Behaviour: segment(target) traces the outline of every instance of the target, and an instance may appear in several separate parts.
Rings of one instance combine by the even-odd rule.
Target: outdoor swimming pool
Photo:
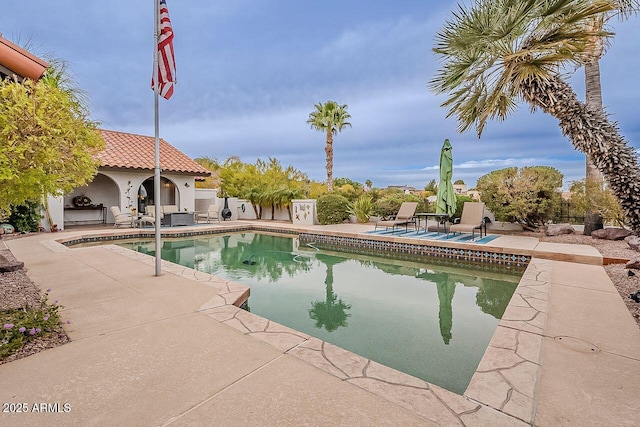
[[[248,308],[251,312],[460,394],[464,392],[472,377],[520,279],[520,274],[484,271],[472,265],[463,268],[431,264],[427,261],[416,262],[322,250],[307,246],[300,246],[296,237],[247,232],[163,241],[162,259],[251,286]],[[155,256],[153,241],[121,242],[124,247]]]

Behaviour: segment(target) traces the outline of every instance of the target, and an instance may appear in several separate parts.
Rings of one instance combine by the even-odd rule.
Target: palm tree
[[[351,127],[351,123],[347,121],[352,117],[347,111],[347,105],[340,105],[333,101],[328,101],[324,104],[320,103],[315,104],[315,111],[311,112],[307,121],[311,128],[320,131],[326,132],[326,143],[325,147],[326,159],[327,181],[327,188],[329,192],[333,191],[333,137],[345,127]]]
[[[315,327],[319,329],[324,327],[329,333],[341,327],[347,326],[347,319],[352,315],[346,312],[351,309],[351,305],[346,303],[333,292],[333,266],[346,260],[347,259],[319,254],[315,257],[326,265],[326,279],[325,277],[326,292],[325,301],[313,301],[312,306],[308,311],[311,319],[316,321]]]
[[[599,61],[604,53],[605,45],[601,37],[593,37],[590,46],[582,57],[585,69],[585,102],[588,107],[596,109],[603,110]],[[598,16],[591,19],[591,24],[594,29],[602,29],[605,23],[613,17],[617,17],[621,20],[628,18],[630,14],[637,12],[640,7],[640,2],[636,0],[617,0],[615,9],[609,13]],[[587,155],[586,164],[586,179],[598,182],[602,181],[602,176],[589,157]]]
[[[368,190],[371,190],[373,184],[371,180],[367,179],[365,182],[365,184]]]
[[[617,126],[601,111],[589,108],[577,99],[577,95],[561,77],[561,67],[568,65],[580,66],[580,58],[589,47],[594,37],[605,40],[612,34],[591,25],[593,19],[615,10],[618,4],[615,0],[477,0],[469,11],[461,7],[437,34],[434,51],[443,57],[444,63],[431,83],[432,90],[449,95],[443,106],[449,109],[448,116],[456,115],[459,122],[458,131],[465,131],[474,125],[480,138],[487,120],[496,118],[502,120],[515,110],[518,101],[524,100],[534,108],[539,108],[557,118],[563,134],[567,136],[576,149],[590,156],[598,169],[605,177],[622,206],[629,224],[636,234],[640,234],[640,173],[635,152],[619,133]]]
[[[585,71],[585,103],[588,108],[604,111],[602,100],[601,82],[599,61],[603,54],[605,49],[605,44],[602,38],[598,37],[591,38],[590,46],[582,57]],[[611,13],[605,14],[592,18],[591,22],[592,28],[602,29],[605,23],[613,17],[617,17],[622,20],[627,18],[631,13],[635,13],[640,6],[640,2],[636,0],[618,0],[616,9]],[[601,187],[603,182],[603,177],[594,164],[590,157],[587,154],[585,164],[585,189],[590,188],[595,184]],[[587,211],[587,215],[593,215],[591,211],[595,203],[594,198],[590,192],[587,192],[588,202]],[[585,217],[585,234],[590,234],[591,224],[587,224],[587,217]],[[602,216],[596,212],[600,222],[602,222]]]

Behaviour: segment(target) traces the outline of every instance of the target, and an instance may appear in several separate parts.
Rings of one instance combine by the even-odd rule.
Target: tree
[[[271,207],[271,220],[275,215],[275,208],[287,208],[289,220],[292,220],[291,205],[292,200],[305,196],[308,179],[306,174],[290,166],[284,169],[276,158],[269,158],[268,163],[258,158],[255,164],[245,164],[237,156],[231,156],[219,169],[219,176],[221,180],[221,192],[226,196],[234,196],[246,199],[252,204],[256,217],[262,219],[263,207]]]
[[[424,191],[429,194],[427,194],[428,196],[431,195],[435,195],[437,192],[437,183],[435,179],[431,179],[424,188]]]
[[[365,184],[368,190],[371,190],[373,185],[372,181],[368,179],[365,182]]]
[[[206,177],[201,181],[196,181],[195,185],[197,189],[198,188],[219,188],[221,183],[220,178],[218,175],[218,171],[220,170],[221,166],[220,162],[216,159],[208,157],[200,157],[193,160],[202,166],[210,172],[211,172],[211,176]]]
[[[582,57],[585,69],[585,90],[586,98],[585,103],[587,107],[603,111],[601,84],[601,79],[599,62],[604,52],[605,45],[602,38],[595,37],[590,40],[590,45]],[[616,7],[613,11],[591,18],[591,24],[594,29],[602,29],[605,23],[613,17],[617,17],[621,19],[626,19],[631,13],[635,13],[640,6],[640,2],[636,0],[617,0]],[[596,182],[601,183],[602,176],[587,154],[586,161],[586,179]]]
[[[520,168],[512,167],[491,172],[479,178],[477,183],[477,187],[481,194],[481,199],[494,214],[498,220],[513,222],[517,222],[527,229],[534,229],[551,219],[559,204],[561,199],[562,174],[555,168],[542,166]]]
[[[0,82],[0,210],[7,211],[11,205],[20,205],[30,200],[47,200],[47,195],[61,195],[87,183],[96,175],[98,163],[93,156],[104,148],[104,142],[96,129],[97,124],[89,120],[89,114],[79,93],[68,85],[61,69],[49,68],[39,82],[28,80],[21,82],[7,78]]]
[[[458,131],[465,131],[475,125],[479,138],[488,119],[504,119],[515,110],[518,101],[524,100],[533,108],[539,108],[557,118],[563,134],[568,137],[575,148],[590,156],[623,207],[629,224],[636,234],[640,234],[640,173],[635,152],[620,134],[617,127],[603,112],[589,108],[577,99],[576,94],[561,77],[561,66],[580,65],[580,58],[596,37],[604,40],[612,34],[591,26],[591,20],[614,10],[618,3],[612,0],[559,0],[552,2],[541,0],[476,0],[471,10],[460,8],[438,33],[434,51],[443,57],[443,65],[431,83],[434,92],[447,94],[448,98],[443,105],[449,109],[448,116],[456,116],[459,122]]]
[[[324,104],[320,103],[315,104],[315,111],[311,112],[307,121],[311,128],[319,131],[326,132],[326,142],[325,146],[327,179],[327,187],[329,192],[333,191],[333,137],[345,127],[351,127],[351,123],[347,121],[352,117],[347,111],[347,105],[340,105],[333,101],[328,101]]]

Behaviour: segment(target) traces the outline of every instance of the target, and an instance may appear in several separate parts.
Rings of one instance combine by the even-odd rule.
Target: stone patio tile
[[[532,308],[527,304],[523,303],[524,306],[513,305],[509,305],[505,311],[502,318],[503,320],[514,321],[520,321],[531,322],[542,313]],[[518,301],[518,298],[515,300]]]
[[[218,295],[214,295],[211,299],[198,308],[198,311],[206,311],[212,308],[214,308],[227,305],[226,301],[222,296]]]
[[[183,414],[172,422],[171,426],[215,425],[220,426],[297,426],[306,425],[331,426],[335,425],[354,426],[433,426],[437,425],[422,417],[339,379],[312,368],[303,362],[293,357],[285,355],[271,363],[243,378],[230,387]]]
[[[481,372],[475,372],[471,381],[464,394],[464,396],[494,408],[500,410],[508,400],[512,388],[497,371]]]
[[[516,354],[520,357],[528,361],[539,365],[543,337],[541,335],[529,333],[525,331],[519,331],[517,335],[517,349]]]
[[[220,306],[205,310],[204,314],[220,322],[223,322],[230,319],[234,318],[237,313],[241,310],[237,307],[229,305]]]
[[[507,328],[499,325],[490,341],[489,346],[495,347],[497,348],[508,349],[514,352],[516,351],[518,344],[517,336],[519,331],[511,328]]]
[[[489,345],[477,369],[477,372],[485,372],[509,368],[514,366],[523,362],[524,360],[516,354],[513,350],[494,347]]]
[[[383,396],[388,400],[412,411],[440,425],[447,426],[463,426],[462,422],[456,413],[441,401],[432,391],[427,388],[420,389],[408,386],[396,384],[392,384],[372,378],[357,378],[348,380],[348,382],[356,385],[378,396]]]
[[[367,367],[365,373],[368,378],[373,378],[380,379],[388,383],[417,388],[429,388],[430,384],[418,378],[417,378],[394,369],[373,361],[371,361]]]
[[[250,335],[263,341],[275,347],[284,352],[296,347],[307,340],[309,336],[272,321],[267,321],[262,330],[251,330]],[[240,315],[236,317],[246,325],[245,320],[251,318],[251,329],[261,326],[264,320],[255,315],[248,313],[252,316]]]
[[[360,377],[365,375],[365,368],[368,366],[369,360],[339,347],[326,343],[323,345],[323,351],[324,357],[337,367],[349,377]]]
[[[287,351],[287,353],[300,359],[312,365],[341,379],[347,379],[349,376],[325,357],[323,353],[323,348],[325,344],[320,340],[313,338],[311,338],[300,345]]]
[[[540,366],[531,362],[526,361],[511,368],[499,370],[504,378],[508,381],[514,390],[522,394],[531,400],[533,399],[535,392],[537,378]]]
[[[467,427],[484,427],[488,426],[495,427],[521,427],[530,426],[530,424],[486,406],[482,406],[476,411],[461,414],[460,417]]]

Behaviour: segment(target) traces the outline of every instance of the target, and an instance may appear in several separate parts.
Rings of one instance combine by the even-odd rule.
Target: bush
[[[0,311],[1,318],[3,319],[0,325],[0,361],[19,350],[25,344],[29,341],[40,336],[57,333],[60,326],[60,319],[58,311],[61,307],[56,304],[48,304],[48,295],[46,292],[42,298],[39,307],[29,307]]]
[[[421,200],[418,196],[405,194],[401,192],[394,192],[388,194],[375,202],[372,209],[373,214],[382,218],[383,219],[387,219],[396,215],[400,207],[403,202],[421,202]],[[420,211],[419,207],[416,211]]]
[[[337,194],[327,194],[319,197],[317,204],[317,213],[319,222],[324,225],[331,224],[337,224],[342,223],[349,218],[349,201],[344,197]]]
[[[358,222],[363,223],[368,223],[372,210],[372,198],[367,195],[362,195],[354,202],[352,204],[348,212],[356,217]]]
[[[42,217],[40,214],[40,203],[28,201],[24,205],[12,206],[11,210],[11,214],[9,218],[9,223],[14,226],[18,232],[34,232],[39,231],[39,224]]]
[[[587,211],[596,212],[602,216],[605,222],[620,226],[624,226],[626,217],[622,208],[618,200],[610,189],[604,186],[603,183],[590,181],[585,185],[585,179],[573,182],[570,188],[571,197],[570,202],[574,204],[575,208],[574,215],[584,217]]]
[[[479,178],[477,188],[481,195],[481,199],[495,215],[498,221],[518,222],[526,229],[532,230],[550,220],[559,206],[561,199],[561,193],[559,189],[562,185],[563,176],[556,168],[542,166],[520,168],[514,167],[494,171]]]

